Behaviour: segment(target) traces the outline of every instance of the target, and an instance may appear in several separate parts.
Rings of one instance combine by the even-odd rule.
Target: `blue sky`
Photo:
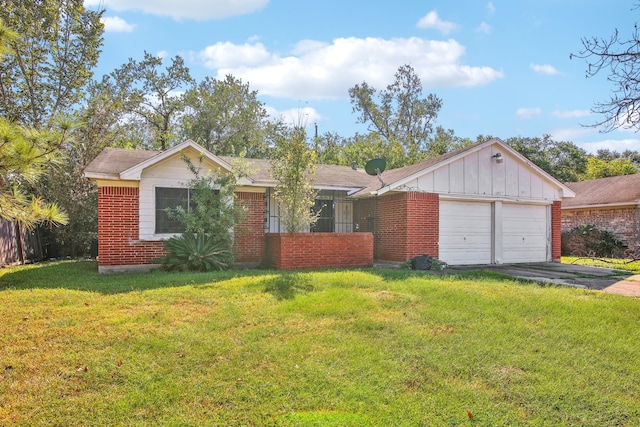
[[[311,129],[317,123],[319,133],[334,132],[346,138],[367,129],[357,122],[348,97],[348,88],[364,81],[380,90],[392,82],[399,65],[410,64],[421,78],[425,94],[434,93],[444,101],[437,123],[459,136],[473,138],[481,134],[507,138],[516,136],[535,137],[550,134],[556,140],[571,141],[593,153],[599,148],[640,150],[640,135],[630,130],[602,133],[585,125],[599,120],[589,112],[596,102],[607,100],[612,88],[606,81],[606,73],[590,79],[585,78],[586,61],[568,56],[581,50],[581,38],[595,36],[608,38],[617,27],[623,37],[629,36],[640,12],[633,9],[637,1],[605,0],[438,0],[430,1],[408,0],[385,1],[337,0],[308,1],[270,0],[84,0],[89,9],[106,8],[104,46],[96,77],[110,72],[131,58],[142,59],[144,50],[166,58],[181,55],[195,78],[200,80],[207,76],[221,78],[230,73],[256,90],[272,115],[295,121],[302,110]]]

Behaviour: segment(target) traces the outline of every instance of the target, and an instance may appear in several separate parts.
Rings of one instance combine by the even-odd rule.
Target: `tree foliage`
[[[140,61],[130,58],[128,62],[112,72],[102,83],[111,85],[116,90],[121,101],[120,109],[127,115],[128,123],[138,130],[137,134],[142,145],[151,148],[159,148],[164,150],[172,145],[177,140],[178,134],[176,127],[184,111],[184,93],[194,82],[182,58],[178,55],[171,59],[171,63],[163,70],[163,59],[145,51],[144,58]]]
[[[588,156],[585,150],[570,142],[552,140],[549,135],[545,135],[541,138],[524,138],[520,137],[510,138],[504,141],[521,154],[525,156],[543,170],[562,182],[573,182],[581,180],[584,174],[587,170],[587,162]]]
[[[628,159],[624,158],[619,158],[607,160],[592,156],[588,158],[586,170],[582,178],[585,180],[589,180],[609,177],[626,175],[638,173],[638,166]]]
[[[311,187],[315,178],[316,158],[316,153],[307,146],[306,139],[306,134],[302,126],[296,126],[278,140],[274,157],[271,161],[271,175],[277,182],[274,195],[279,207],[280,215],[280,220],[286,232],[300,232],[306,230],[316,221],[317,217],[312,211],[315,201],[315,190]]]
[[[57,205],[47,203],[40,197],[28,195],[25,189],[36,183],[47,170],[51,163],[59,160],[60,147],[65,141],[65,132],[37,131],[31,128],[20,127],[0,118],[0,217],[20,224],[25,227],[30,228],[39,223],[44,222],[51,224],[64,224],[67,220],[66,214],[58,209]]]
[[[228,74],[224,80],[218,80],[208,77],[187,92],[185,96],[185,102],[187,109],[183,121],[185,137],[193,140],[214,154],[237,156],[241,154],[251,158],[264,158],[267,154],[270,143],[274,138],[274,133],[279,127],[279,123],[270,121],[265,106],[257,98],[258,92],[250,90],[248,83],[244,83]]]
[[[235,203],[235,190],[238,180],[245,176],[247,172],[244,168],[244,164],[241,160],[236,164],[232,165],[232,172],[224,173],[203,169],[204,154],[199,157],[199,163],[195,164],[187,157],[183,157],[183,161],[194,176],[185,186],[190,190],[191,198],[190,209],[186,210],[179,206],[169,215],[179,220],[185,227],[185,233],[194,234],[203,234],[230,247],[233,239],[231,232],[236,224],[242,221],[243,213],[243,207]]]
[[[615,130],[622,127],[640,130],[640,32],[636,24],[629,35],[622,35],[616,28],[609,37],[583,37],[581,41],[583,48],[577,53],[569,56],[587,60],[586,77],[591,78],[601,73],[607,73],[607,79],[612,85],[612,92],[608,100],[602,101],[595,104],[592,110],[603,118],[592,125],[596,127],[600,127],[607,131]],[[637,4],[636,9],[640,8]]]
[[[38,128],[52,128],[56,119],[61,115],[69,112],[82,98],[84,88],[92,78],[92,71],[97,63],[102,42],[103,25],[100,20],[102,13],[84,9],[83,0],[4,0],[0,9],[0,19],[12,30],[21,35],[7,43],[13,53],[0,60],[0,115],[13,122]]]
[[[430,94],[425,98],[422,97],[422,83],[410,64],[399,67],[395,75],[395,81],[387,86],[385,90],[379,91],[364,82],[348,89],[353,111],[358,114],[358,122],[369,124],[369,130],[378,133],[390,144],[400,144],[404,149],[408,163],[413,163],[422,158],[421,153],[427,149],[437,115],[443,103],[437,96]]]

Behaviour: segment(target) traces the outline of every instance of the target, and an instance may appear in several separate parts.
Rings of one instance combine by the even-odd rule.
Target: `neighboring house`
[[[571,190],[497,138],[412,165],[383,172],[380,177],[367,175],[363,170],[344,166],[318,165],[314,186],[318,191],[316,209],[320,211],[320,219],[306,235],[307,249],[278,257],[298,257],[296,263],[283,265],[271,262],[275,247],[271,242],[282,237],[277,206],[272,195],[276,182],[270,177],[268,160],[245,159],[250,170],[249,176],[241,181],[236,191],[236,199],[247,206],[248,213],[235,232],[234,254],[238,263],[274,265],[283,268],[300,268],[312,266],[371,265],[374,259],[403,262],[418,255],[426,254],[450,264],[480,264],[552,261],[560,259],[560,211],[563,198],[575,196]],[[175,234],[163,211],[177,198],[186,198],[185,184],[193,177],[180,156],[185,155],[195,160],[204,152],[204,168],[222,173],[229,171],[232,158],[215,156],[190,140],[162,152],[106,149],[85,169],[85,176],[98,185],[98,213],[99,269],[103,272],[123,270],[144,266],[163,253],[163,240]],[[355,242],[347,245],[331,236],[355,236]],[[312,237],[321,235],[330,238],[320,243]],[[355,258],[352,264],[341,264],[338,260]]]
[[[562,207],[562,231],[565,232],[582,225],[593,225],[601,229],[612,232],[630,248],[640,245],[640,174],[634,174],[565,184],[575,192],[575,198],[564,201]]]

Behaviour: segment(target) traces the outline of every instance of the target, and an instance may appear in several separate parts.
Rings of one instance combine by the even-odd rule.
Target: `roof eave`
[[[586,204],[573,206],[569,206],[561,205],[562,210],[586,209],[609,208],[623,207],[636,206],[640,206],[640,200],[634,200],[636,201],[620,202],[605,203],[597,204]]]

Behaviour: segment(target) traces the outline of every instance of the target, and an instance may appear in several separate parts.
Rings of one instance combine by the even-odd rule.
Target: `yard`
[[[515,281],[495,274],[473,272],[449,277],[398,270],[378,270],[305,272],[255,271],[191,274],[98,275],[92,262],[62,262],[0,270],[0,425],[83,425],[366,426],[467,425],[490,426],[547,425],[640,426],[640,300],[590,291]]]

